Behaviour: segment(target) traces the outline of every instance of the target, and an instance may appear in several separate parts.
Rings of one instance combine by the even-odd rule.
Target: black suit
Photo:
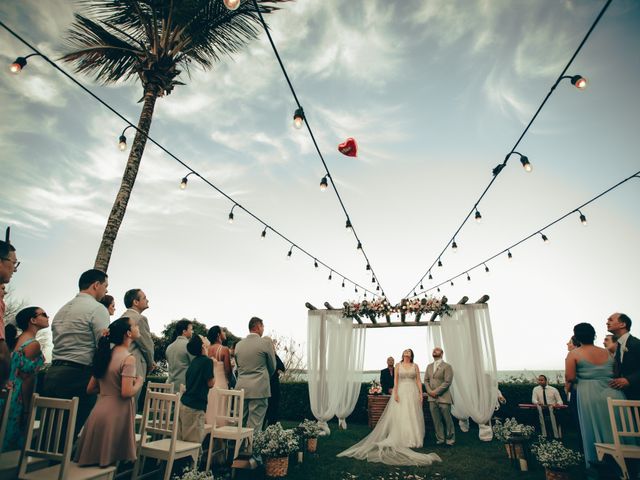
[[[380,371],[380,381],[382,389],[382,393],[386,395],[386,394],[390,394],[390,390],[394,388],[394,370],[392,367],[390,372],[388,367]]]
[[[640,340],[630,334],[626,341],[624,354],[622,356],[622,362],[619,364],[619,352],[616,352],[616,377],[622,377],[627,379],[630,383],[629,387],[623,390],[628,400],[640,400]]]

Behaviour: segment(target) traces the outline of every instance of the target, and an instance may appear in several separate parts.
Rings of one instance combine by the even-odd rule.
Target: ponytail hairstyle
[[[221,331],[222,331],[220,326],[214,326],[209,329],[207,334],[207,338],[211,344],[214,344],[217,340],[220,335]]]
[[[99,339],[97,351],[94,355],[93,364],[93,376],[98,379],[104,377],[108,368],[111,359],[112,351],[111,343],[115,346],[121,345],[124,342],[126,335],[131,329],[129,317],[121,317],[110,324],[108,328],[108,332]]]

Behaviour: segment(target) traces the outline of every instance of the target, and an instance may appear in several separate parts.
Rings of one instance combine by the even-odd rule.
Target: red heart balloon
[[[355,138],[347,138],[346,141],[338,145],[338,150],[343,154],[347,156],[356,157],[357,155],[357,144]]]

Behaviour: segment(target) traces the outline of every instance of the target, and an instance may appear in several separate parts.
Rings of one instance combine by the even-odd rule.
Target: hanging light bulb
[[[438,267],[442,267],[443,265],[440,259],[438,259],[438,263],[437,265]]]
[[[125,136],[123,135],[122,134],[119,138],[119,141],[118,146],[120,151],[125,151],[127,147],[127,141]]]
[[[580,90],[582,90],[586,89],[587,85],[587,79],[585,78],[580,75],[576,75],[571,77],[571,82],[574,86]]]
[[[293,244],[290,248],[290,249],[287,254],[287,259],[290,259],[292,255]]]
[[[416,297],[417,295],[416,291],[414,289],[413,294],[413,296]]]
[[[440,288],[438,286],[437,288],[437,292],[440,292]]]
[[[358,241],[357,248],[357,250],[362,250],[362,245],[360,241]]]
[[[587,219],[585,215],[580,211],[578,209],[578,213],[580,214],[579,220],[580,218],[580,221],[583,226],[587,226]]]
[[[452,250],[455,252],[453,253],[457,252],[458,246],[455,240],[455,238],[452,243]]]
[[[380,291],[380,287],[378,284],[376,287],[376,291]]]
[[[186,176],[182,178],[180,185],[180,189],[184,190],[187,187],[188,179]]]
[[[454,283],[451,279],[450,284],[452,286],[454,286]]]
[[[345,286],[345,282],[343,277],[342,285],[343,289]]]
[[[375,278],[376,277],[372,276],[371,281],[371,283],[375,283]]]
[[[225,6],[228,10],[234,11],[238,9],[241,3],[241,0],[223,0],[223,2]]]
[[[233,207],[228,216],[228,221],[231,225],[234,221]]]
[[[332,271],[330,271],[330,273],[328,277],[328,280],[332,280]]]
[[[526,172],[531,172],[532,170],[532,166],[526,156],[521,156],[520,160],[522,165]]]
[[[265,239],[267,231],[267,227],[265,225],[265,227],[261,234],[261,239]]]
[[[548,244],[549,242],[549,240],[547,236],[543,233],[541,233],[541,239],[542,239],[544,243]]]
[[[510,261],[513,257],[512,252],[511,254],[510,250],[508,250],[508,258]]]
[[[317,261],[315,258],[314,260],[314,267],[317,268],[319,268],[317,267],[319,266]]]
[[[21,72],[23,68],[27,65],[27,61],[25,57],[17,57],[15,61],[10,65],[10,72],[14,74],[17,74]]]
[[[365,290],[364,297],[366,298],[367,297],[367,293]]]
[[[356,285],[354,283],[354,289],[355,293],[358,293],[358,290]]]
[[[428,278],[429,280],[433,280],[433,277],[430,271],[429,274]]]
[[[469,274],[467,271],[467,280],[470,281],[471,279]]]
[[[350,221],[350,219],[347,219],[345,224],[345,228],[350,231],[352,231],[352,225]]]
[[[327,189],[328,185],[328,180],[326,174],[321,180],[320,185],[320,189],[321,191],[325,191]]]
[[[479,211],[476,208],[475,215],[475,219],[477,223],[481,223],[482,217]]]
[[[294,127],[299,130],[302,126],[305,118],[304,113],[302,108],[301,107],[297,109],[296,110],[293,117]]]
[[[421,283],[420,282],[419,288],[420,290],[424,290],[423,284]]]
[[[370,264],[367,264],[366,266],[366,270],[369,271],[371,270]]]
[[[489,267],[485,264],[484,263],[485,268],[485,272],[488,274],[490,272]]]

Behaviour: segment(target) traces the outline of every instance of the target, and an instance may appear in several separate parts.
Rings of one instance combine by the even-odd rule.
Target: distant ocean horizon
[[[550,383],[564,383],[564,370],[542,370],[523,369],[521,370],[497,370],[498,382],[506,382],[510,381],[517,382],[521,382],[528,381],[534,383],[538,375],[545,375],[549,379]],[[379,380],[380,370],[366,370],[362,372],[362,382],[369,382],[373,380]],[[294,370],[290,372],[300,380],[307,381],[307,370]],[[424,376],[424,372],[421,372],[421,376]]]

